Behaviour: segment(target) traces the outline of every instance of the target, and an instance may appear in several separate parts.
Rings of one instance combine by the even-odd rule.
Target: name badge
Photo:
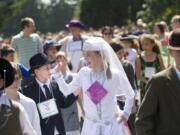
[[[145,78],[150,78],[154,75],[152,74],[155,74],[155,68],[153,67],[146,67],[145,70]]]
[[[108,92],[107,91],[98,81],[96,81],[88,88],[87,93],[88,97],[89,96],[91,100],[94,104],[98,104]]]
[[[39,110],[42,118],[43,119],[53,116],[59,113],[57,107],[56,103],[54,98],[49,100],[48,100],[37,104]]]
[[[69,47],[69,51],[72,52],[77,51],[81,51],[82,49],[82,41],[73,41],[75,42],[70,43]]]

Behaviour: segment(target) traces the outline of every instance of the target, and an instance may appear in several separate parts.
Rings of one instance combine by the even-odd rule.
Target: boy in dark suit
[[[174,58],[175,64],[167,69],[153,76],[151,80],[148,83],[146,87],[147,91],[139,110],[136,119],[136,127],[137,135],[179,135],[180,133],[180,127],[179,129],[180,121],[180,68],[180,29],[178,29],[173,31],[171,36],[170,39],[169,47],[168,47],[170,55]]]
[[[61,93],[57,84],[54,80],[50,79],[51,78],[50,69],[50,62],[47,57],[43,54],[39,53],[31,57],[30,61],[30,67],[31,67],[30,71],[34,74],[34,78],[32,82],[28,87],[23,89],[23,94],[33,99],[36,103],[39,111],[40,116],[40,121],[41,125],[42,135],[65,135],[65,130],[60,108],[64,108],[69,106],[77,99],[78,91],[75,92],[66,97]]]

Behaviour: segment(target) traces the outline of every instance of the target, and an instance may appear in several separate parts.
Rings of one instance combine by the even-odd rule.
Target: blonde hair
[[[57,60],[59,58],[64,58],[66,60],[67,64],[66,67],[68,71],[69,69],[68,64],[69,60],[66,54],[64,53],[66,52],[60,51],[56,54],[55,60],[56,59]]]
[[[21,72],[17,63],[13,62],[11,62],[11,64],[14,70],[15,74],[16,74],[20,77],[22,77]]]
[[[172,18],[171,22],[174,23],[172,22],[179,23],[180,23],[180,15],[174,15]]]
[[[57,53],[56,54],[56,59],[62,57],[68,62],[68,59],[66,54],[64,53],[66,52],[60,51]]]
[[[105,71],[107,78],[108,79],[112,79],[112,73],[110,68],[110,64],[108,62],[104,64],[107,66],[106,73]],[[100,57],[103,57],[100,53],[99,51],[95,51],[93,52],[102,56]]]

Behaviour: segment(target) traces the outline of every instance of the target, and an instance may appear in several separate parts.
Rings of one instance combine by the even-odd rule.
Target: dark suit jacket
[[[122,63],[122,65],[129,81],[133,89],[134,90],[138,89],[136,88],[135,79],[135,75],[134,70],[132,65],[129,61],[125,60],[123,60]],[[132,113],[129,118],[128,121],[128,125],[130,129],[132,135],[135,135],[135,126],[134,121],[135,123],[135,115],[136,114]],[[119,104],[121,109],[123,110],[125,104],[123,101],[123,103],[120,101],[118,101],[118,105]],[[136,100],[135,103],[136,105]]]
[[[40,115],[40,120],[42,135],[54,135],[54,131],[55,125],[58,131],[59,131],[60,135],[65,135],[65,132],[63,120],[61,114],[61,109],[59,108],[64,108],[69,106],[78,98],[71,94],[65,98],[63,94],[60,91],[58,86],[56,82],[52,80],[50,84],[53,92],[54,97],[56,100],[57,107],[59,112],[60,113],[56,115],[46,119],[42,119]],[[40,102],[45,101],[46,99],[46,98],[43,93],[39,85],[35,79],[33,79],[32,83],[26,88],[23,89],[23,94],[28,97],[32,98],[36,103],[37,105]],[[40,101],[39,100],[39,91],[40,93]]]
[[[129,81],[134,91],[136,89],[135,80],[135,75],[133,67],[131,63],[125,60],[123,60],[122,63],[122,65],[126,74]]]
[[[123,68],[130,83],[132,88],[133,88],[134,91],[136,89],[135,78],[134,70],[132,65],[129,61],[125,60],[121,61]],[[124,100],[123,101],[119,100],[118,99],[118,104],[121,110],[122,109],[123,111],[125,103]],[[124,95],[122,98],[123,99]]]
[[[171,67],[155,75],[148,83],[146,89],[147,87],[147,92],[143,100],[137,115],[136,120],[136,125],[137,135],[180,135],[180,82],[176,73],[173,67]]]

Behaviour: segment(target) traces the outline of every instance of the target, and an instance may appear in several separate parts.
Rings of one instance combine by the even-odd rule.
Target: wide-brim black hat
[[[34,69],[37,69],[47,64],[51,64],[51,61],[49,61],[47,56],[45,54],[41,53],[38,53],[36,54],[30,58],[29,62],[30,66],[30,68],[29,72],[32,73],[33,73]]]
[[[169,44],[168,48],[172,50],[179,50],[180,52],[180,29],[177,29],[173,31],[170,37]]]
[[[3,79],[4,84],[3,85],[4,89],[5,88],[11,85],[14,81],[15,72],[12,66],[7,60],[0,58],[0,79]]]

